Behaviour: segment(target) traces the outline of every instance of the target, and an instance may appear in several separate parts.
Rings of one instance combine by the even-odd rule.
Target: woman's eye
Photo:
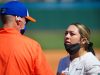
[[[71,36],[76,35],[74,33],[70,33]]]
[[[69,34],[67,33],[69,32],[65,32],[65,35]]]

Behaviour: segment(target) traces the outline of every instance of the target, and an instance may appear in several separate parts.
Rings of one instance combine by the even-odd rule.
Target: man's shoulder
[[[62,56],[61,61],[70,61],[70,56],[68,55],[63,57]]]
[[[22,36],[22,38],[24,41],[25,42],[35,44],[39,45],[39,44],[35,39],[27,37],[28,36]]]
[[[70,62],[70,56],[68,55],[66,56],[64,56],[64,57],[60,59],[60,63],[58,64],[62,64],[67,66]]]
[[[58,72],[60,72],[60,73],[68,67],[70,63],[70,56],[68,55],[69,56],[65,56],[61,58],[58,66]]]

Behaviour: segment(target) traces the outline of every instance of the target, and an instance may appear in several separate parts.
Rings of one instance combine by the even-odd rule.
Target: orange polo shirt
[[[35,41],[25,36],[20,34],[21,33],[16,30],[17,29],[11,28],[1,28],[0,31],[0,75],[53,75],[53,73],[51,69],[51,68],[46,60],[46,59],[43,53],[39,44]]]

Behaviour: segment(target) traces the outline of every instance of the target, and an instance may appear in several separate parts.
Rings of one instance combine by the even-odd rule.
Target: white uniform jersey
[[[89,52],[80,57],[76,58],[72,61],[70,60],[70,56],[65,57],[61,59],[58,67],[58,71],[56,71],[64,75],[100,75],[100,61],[90,52]]]

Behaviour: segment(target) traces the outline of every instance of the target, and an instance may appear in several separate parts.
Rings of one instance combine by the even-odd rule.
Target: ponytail
[[[93,55],[95,55],[95,53],[93,47],[93,43],[91,42],[89,42],[88,47],[88,52],[92,52]]]

